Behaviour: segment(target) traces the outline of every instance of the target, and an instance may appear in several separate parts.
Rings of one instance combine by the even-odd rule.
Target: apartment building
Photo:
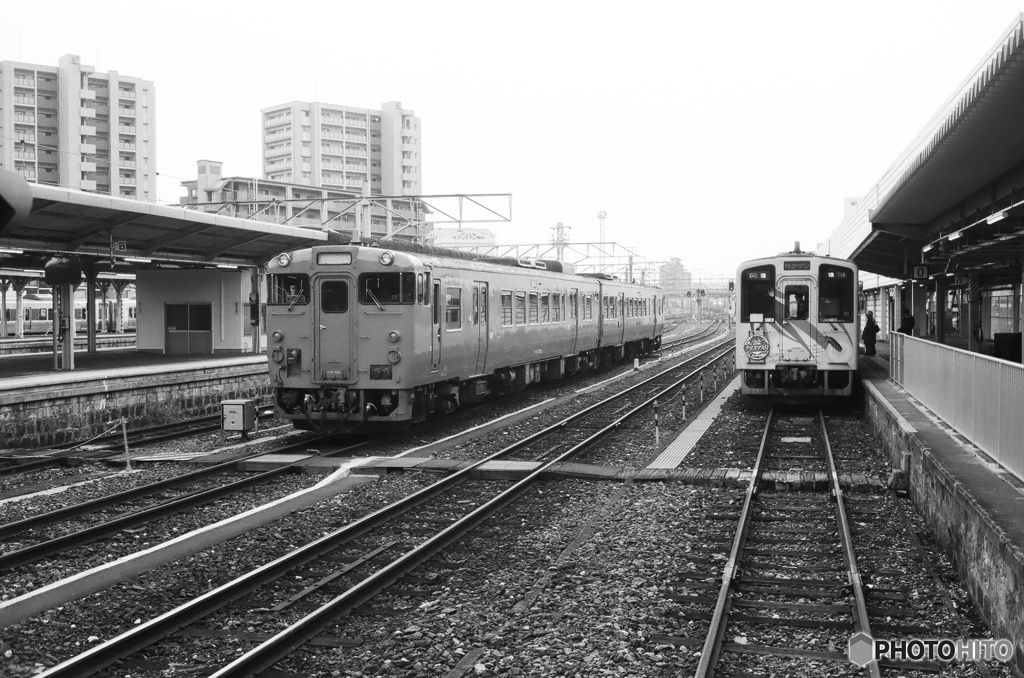
[[[290,102],[261,110],[262,118],[263,178],[269,180],[359,192],[368,181],[370,195],[403,196],[421,195],[421,123],[411,110],[403,109],[400,102],[386,102],[377,110],[314,102]]]
[[[128,198],[153,201],[157,200],[155,125],[155,90],[152,82],[113,71],[99,73],[92,67],[82,64],[79,55],[64,55],[56,67],[0,60],[0,167],[17,172],[30,181]]]
[[[360,198],[359,190],[341,190],[252,177],[223,176],[223,162],[199,159],[197,180],[181,182],[188,194],[179,201],[184,207],[236,217],[293,226],[319,229],[328,228],[358,236],[361,231],[356,219],[356,204]],[[390,197],[373,199],[367,213],[372,237],[393,237],[421,242],[430,239],[430,225],[426,223],[423,205],[418,200]]]

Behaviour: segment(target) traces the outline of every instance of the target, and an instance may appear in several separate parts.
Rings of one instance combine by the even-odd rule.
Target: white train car
[[[25,335],[48,335],[52,333],[53,325],[53,298],[49,293],[25,293],[22,298],[22,314],[23,331]],[[96,299],[96,318],[97,330],[112,332],[116,329],[115,320],[117,305],[114,300],[108,299],[104,302]],[[124,297],[121,304],[122,324],[122,332],[133,332],[137,329],[136,310],[136,299],[132,297]],[[14,336],[16,331],[17,311],[16,298],[13,292],[7,292],[5,314],[7,336]],[[86,300],[75,298],[74,310],[76,334],[86,334]]]
[[[745,395],[810,400],[851,395],[857,366],[860,329],[858,307],[858,269],[851,261],[804,252],[796,251],[744,262],[738,267],[736,285],[737,294],[736,307],[737,333],[736,366],[742,377],[741,390]]]

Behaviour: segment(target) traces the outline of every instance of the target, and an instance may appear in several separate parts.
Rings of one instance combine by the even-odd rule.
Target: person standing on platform
[[[866,321],[862,333],[862,337],[865,347],[865,354],[869,356],[876,355],[876,338],[880,328],[875,321],[873,317],[873,312],[869,311],[866,314]]]
[[[912,336],[915,325],[915,319],[908,309],[909,308],[903,307],[902,312],[901,324],[898,329],[898,332]]]

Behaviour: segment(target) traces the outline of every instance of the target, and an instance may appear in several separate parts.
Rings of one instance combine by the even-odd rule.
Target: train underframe
[[[771,366],[742,369],[741,392],[746,395],[774,396],[789,399],[805,396],[811,397],[832,396],[840,397],[852,395],[856,371],[844,366],[833,368],[822,368],[815,363],[782,363]]]
[[[657,351],[662,343],[660,337],[582,352],[576,356],[550,359],[498,369],[489,374],[429,383],[406,389],[363,389],[329,385],[315,388],[276,388],[275,397],[279,413],[291,420],[296,428],[335,433],[367,432],[396,429],[422,421],[432,416],[452,413],[464,405],[480,402],[490,397],[520,392],[530,385],[553,381],[626,361]]]

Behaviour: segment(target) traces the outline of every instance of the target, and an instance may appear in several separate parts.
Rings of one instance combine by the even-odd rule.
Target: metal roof
[[[328,242],[332,232],[243,219],[47,185],[30,183],[31,209],[25,218],[0,229],[0,247],[25,251],[23,255],[4,254],[4,266],[36,266],[40,256],[58,253],[76,254],[94,261],[96,267],[109,271],[115,254],[119,268],[126,258],[140,259],[127,268],[140,268],[145,259],[189,266],[236,265],[257,267],[281,252]]]
[[[1024,127],[1020,121],[1024,106],[1024,18],[1017,18],[974,73],[954,95],[902,163],[895,178],[869,215],[872,230],[851,255],[861,269],[898,279],[908,277],[906,262],[917,263],[924,257],[937,270],[975,270],[1020,261],[1024,251],[1024,231],[1017,231],[1024,208],[1017,207],[1021,197],[1008,194],[1010,186],[1000,186],[998,181],[1012,172],[1019,172],[1024,159]],[[951,222],[945,215],[956,213],[970,197],[975,205],[988,186],[992,188],[991,202]],[[1005,211],[1002,225],[988,223],[988,216]],[[962,235],[950,240],[947,235],[958,232]]]

